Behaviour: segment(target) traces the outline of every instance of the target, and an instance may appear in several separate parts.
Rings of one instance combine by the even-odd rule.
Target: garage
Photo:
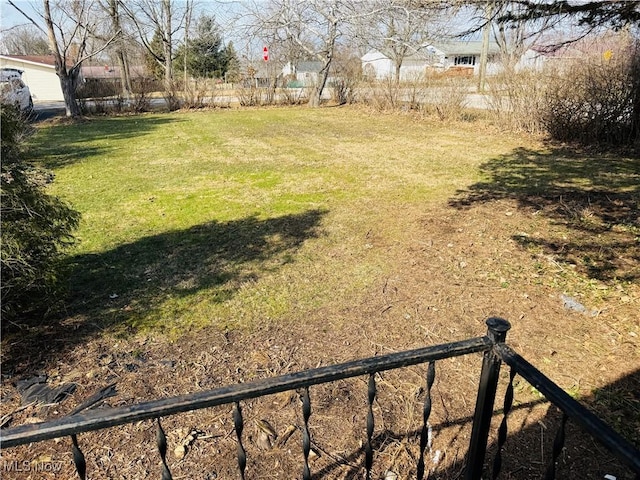
[[[29,56],[7,55],[0,55],[0,67],[12,68],[16,68],[23,71],[22,78],[25,83],[29,86],[34,102],[51,101],[64,101],[59,79],[55,71],[55,61],[53,56]]]

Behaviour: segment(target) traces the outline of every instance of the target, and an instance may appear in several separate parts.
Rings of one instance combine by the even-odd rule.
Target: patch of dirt
[[[587,403],[640,447],[639,384],[640,359],[639,288],[634,282],[610,284],[590,280],[564,259],[523,239],[567,235],[566,227],[510,200],[478,203],[466,209],[402,207],[406,242],[387,242],[382,234],[367,237],[370,248],[382,250],[396,267],[390,275],[378,279],[367,293],[339,309],[320,308],[313,316],[260,325],[251,331],[221,331],[213,328],[187,332],[178,339],[136,334],[125,340],[99,334],[55,359],[46,358],[46,345],[9,345],[21,337],[6,335],[3,341],[2,415],[13,413],[10,426],[63,416],[99,389],[115,381],[118,393],[103,403],[114,407],[210,389],[344,361],[480,336],[486,332],[485,318],[500,315],[513,323],[507,342],[570,393]],[[310,430],[315,457],[309,465],[315,478],[359,478],[363,476],[367,407],[367,378],[355,378],[311,388]],[[377,374],[377,395],[374,404],[374,464],[372,478],[415,478],[425,393],[426,365]],[[471,355],[437,362],[430,421],[432,442],[425,461],[432,478],[459,479],[468,445],[482,356]],[[296,391],[243,402],[244,429],[243,442],[247,452],[247,478],[289,478],[302,476],[302,411]],[[168,465],[175,478],[210,479],[237,478],[236,443],[231,405],[166,417],[161,421],[168,438]],[[526,479],[543,475],[560,416],[527,382],[516,379],[514,408],[510,420],[501,478]],[[155,446],[155,424],[146,421],[78,436],[92,479],[159,477],[161,459]],[[2,463],[12,478],[74,478],[69,438],[2,451]],[[559,478],[600,478],[609,473],[622,480],[633,476],[600,447],[570,425],[567,436],[567,447],[558,461]],[[37,373],[47,373],[52,384],[77,383],[75,394],[59,405],[21,409],[14,381]],[[508,372],[503,368],[490,440],[490,460],[495,452],[496,435]],[[268,436],[272,448],[267,448],[258,420],[266,420],[281,437],[288,428],[294,432],[284,444]],[[584,312],[567,309],[562,294],[584,306]],[[56,465],[60,462],[61,472],[35,471],[38,465]],[[25,460],[36,463],[16,472]]]

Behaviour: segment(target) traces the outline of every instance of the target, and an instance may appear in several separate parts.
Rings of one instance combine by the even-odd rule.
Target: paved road
[[[53,117],[65,115],[65,109],[64,102],[60,101],[48,101],[46,102],[34,101],[34,115],[35,121],[42,121]],[[471,108],[488,109],[488,103],[485,95],[476,93],[468,93],[466,106]],[[165,106],[163,98],[151,98],[152,108],[162,109]],[[233,97],[215,97],[214,101],[218,103],[230,103],[237,102],[237,98]]]
[[[50,101],[46,102],[34,101],[34,106],[33,115],[34,121],[41,121],[50,118],[58,116],[64,116],[66,112],[64,102],[60,101]]]

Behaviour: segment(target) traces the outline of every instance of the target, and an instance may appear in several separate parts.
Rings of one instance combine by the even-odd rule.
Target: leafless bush
[[[359,87],[358,101],[379,111],[386,111],[400,108],[400,89],[397,83],[391,78],[386,78],[382,80],[370,79],[363,81]]]
[[[205,106],[207,97],[209,93],[209,85],[207,79],[199,78],[201,79],[192,79],[186,82],[183,97],[184,107],[189,108],[201,108]]]
[[[263,89],[263,105],[274,105],[277,101],[277,78],[274,77],[269,79],[269,86]]]
[[[344,77],[334,78],[330,83],[332,100],[336,104],[342,105],[355,103],[356,97],[356,89],[357,79],[346,76]]]
[[[154,79],[141,77],[132,80],[132,93],[129,104],[129,108],[133,111],[138,113],[148,111],[150,110],[150,94],[153,92],[158,90],[158,83]]]
[[[263,104],[263,89],[253,86],[249,86],[239,85],[236,89],[236,94],[239,102],[241,106],[259,106]]]
[[[309,92],[304,88],[282,88],[278,90],[279,103],[283,105],[298,105],[307,103],[309,99]]]
[[[491,112],[498,123],[507,128],[535,133],[545,133],[557,140],[584,143],[633,144],[639,142],[640,100],[640,55],[637,43],[620,42],[617,49],[572,61],[562,60],[552,67],[547,66],[541,71],[506,72],[491,79],[488,98]]]
[[[412,111],[431,116],[435,116],[441,120],[454,120],[462,118],[467,104],[467,96],[469,92],[469,81],[465,78],[452,78],[422,74],[417,74],[398,82],[391,78],[387,78],[381,81],[365,81],[358,88],[358,101],[382,111],[387,110],[395,110]]]
[[[169,111],[174,111],[180,108],[181,104],[181,99],[179,93],[181,89],[178,81],[172,80],[169,85],[165,87],[162,94],[165,101],[165,104]]]
[[[614,52],[607,56],[597,55],[587,61],[577,62],[553,78],[549,84],[546,103],[541,120],[548,133],[555,139],[585,143],[628,144],[638,142],[638,119],[640,108],[638,101],[640,97],[640,58],[637,46]]]
[[[382,109],[397,109],[400,107],[401,93],[400,85],[391,76],[387,76],[383,81],[379,83],[379,87],[378,91],[379,95],[379,104]]]
[[[510,130],[527,132],[535,134],[542,132],[544,128],[542,121],[542,113],[545,108],[548,85],[548,79],[552,75],[549,69],[544,72],[524,71],[516,72],[512,70],[503,72],[491,78],[488,84],[488,93],[487,98],[489,109],[496,123]]]
[[[448,78],[434,85],[430,85],[425,91],[426,95],[424,109],[428,114],[434,114],[441,120],[455,120],[460,119],[467,104],[468,87],[467,82],[462,79],[456,78]]]
[[[422,74],[415,74],[405,80],[404,84],[406,93],[406,97],[405,101],[407,106],[410,110],[415,110],[419,111],[423,109],[426,102],[428,89],[429,85],[426,76]]]
[[[82,83],[76,90],[77,99],[99,98],[110,97],[117,95],[121,90],[120,83],[119,81],[91,80]]]
[[[230,97],[226,91],[231,89],[231,85],[222,83],[213,85],[209,92],[208,104],[212,107],[228,108],[230,105]]]

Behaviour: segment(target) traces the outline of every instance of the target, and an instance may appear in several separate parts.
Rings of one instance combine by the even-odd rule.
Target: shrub
[[[332,100],[337,104],[342,105],[355,103],[356,93],[356,79],[348,77],[340,77],[332,80],[330,84]]]
[[[640,58],[637,46],[614,52],[611,57],[595,56],[584,62],[574,63],[550,81],[546,96],[547,100],[541,121],[552,138],[564,141],[575,141],[584,143],[632,144],[638,141],[637,123],[640,107],[637,102],[640,95]]]
[[[211,93],[209,90],[209,83],[208,79],[200,78],[196,78],[188,81],[184,84],[183,99],[183,104],[185,108],[202,108],[206,105],[207,97],[212,97]]]
[[[556,140],[587,144],[636,145],[640,142],[640,51],[637,43],[621,41],[618,48],[605,55],[599,53],[571,62],[566,61],[553,68],[548,67],[540,71],[507,72],[493,77],[489,85],[489,98],[490,108],[497,122],[503,126],[515,130],[522,130],[532,133],[545,133]]]
[[[1,169],[0,210],[2,234],[1,263],[2,273],[1,294],[3,319],[11,321],[44,308],[50,310],[56,303],[60,277],[60,260],[62,248],[72,242],[72,232],[79,222],[79,214],[57,198],[45,193],[45,185],[52,181],[52,174],[36,168],[25,160],[22,145],[25,139],[30,133],[30,128],[24,117],[13,107],[3,105],[1,112],[2,165]]]
[[[488,93],[487,98],[489,109],[497,123],[506,128],[515,131],[522,131],[534,134],[538,134],[544,131],[542,117],[547,101],[546,97],[548,89],[547,79],[548,74],[532,71],[524,71],[516,72],[511,70],[503,72],[491,78],[488,84]]]
[[[447,78],[443,81],[437,84],[432,84],[426,93],[426,98],[425,109],[428,113],[435,114],[441,121],[456,120],[462,118],[462,113],[466,107],[468,90],[467,82],[463,79],[455,78]]]

